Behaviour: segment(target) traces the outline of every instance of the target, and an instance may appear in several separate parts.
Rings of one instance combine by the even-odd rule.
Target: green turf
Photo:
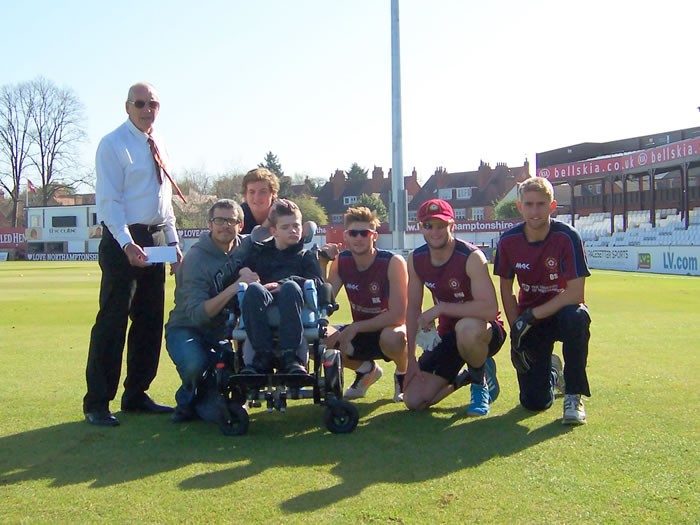
[[[225,438],[214,426],[200,422],[174,426],[167,417],[120,414],[121,427],[106,429],[89,426],[82,421],[81,400],[84,390],[84,369],[90,328],[96,312],[100,272],[95,263],[0,263],[0,523],[360,523],[417,524],[451,523],[699,523],[700,446],[698,327],[700,284],[699,278],[595,271],[586,288],[593,319],[589,371],[593,396],[586,404],[590,424],[573,429],[560,425],[561,401],[545,413],[533,414],[518,407],[515,376],[505,351],[497,356],[502,393],[488,417],[470,420],[463,415],[469,392],[460,391],[426,413],[414,414],[391,402],[393,365],[387,364],[385,377],[357,404],[362,420],[351,435],[329,435],[322,423],[322,409],[308,401],[291,402],[286,415],[253,408],[247,436]],[[158,401],[171,401],[178,382],[176,372],[164,349],[159,374],[150,391]],[[334,323],[349,319],[346,303],[333,319]],[[173,280],[168,280],[168,298],[172,300]]]

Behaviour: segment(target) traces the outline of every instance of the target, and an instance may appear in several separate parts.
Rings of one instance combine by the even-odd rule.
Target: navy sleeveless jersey
[[[346,250],[339,254],[338,268],[339,276],[344,285],[351,308],[353,321],[358,321],[372,318],[381,313],[388,310],[390,292],[388,274],[388,267],[393,254],[384,250],[378,250],[374,262],[365,271],[358,271],[357,267],[350,251]]]
[[[499,241],[494,262],[494,274],[507,279],[517,278],[520,289],[518,297],[518,305],[520,311],[546,303],[566,288],[567,281],[577,278],[590,276],[583,243],[577,231],[568,224],[552,219],[549,233],[543,241],[529,243],[524,232],[525,223],[521,223],[504,232]]]
[[[479,249],[475,246],[459,239],[455,239],[455,248],[449,260],[441,266],[435,266],[431,263],[429,248],[426,243],[413,251],[413,267],[420,280],[431,292],[435,305],[440,302],[461,303],[473,300],[471,289],[471,281],[466,271],[467,258],[475,251]],[[438,334],[442,336],[453,331],[458,319],[445,316],[440,316],[438,324]]]

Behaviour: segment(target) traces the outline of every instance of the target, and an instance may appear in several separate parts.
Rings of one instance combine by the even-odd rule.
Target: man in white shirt
[[[92,330],[86,371],[87,391],[83,401],[83,409],[87,423],[104,426],[118,426],[120,421],[109,411],[109,402],[115,398],[121,373],[122,358],[129,318],[127,353],[127,371],[121,403],[121,410],[148,413],[170,413],[173,408],[155,403],[146,393],[157,372],[163,331],[165,267],[163,263],[149,263],[145,248],[156,246],[175,246],[178,265],[182,257],[179,247],[172,202],[173,189],[167,172],[167,155],[163,140],[153,132],[153,125],[160,109],[159,97],[154,87],[145,83],[137,83],[130,88],[125,106],[128,120],[101,140],[96,153],[96,203],[98,220],[105,226],[99,249],[99,262],[102,272],[99,300],[100,307]],[[154,150],[160,156],[160,166],[156,163]]]

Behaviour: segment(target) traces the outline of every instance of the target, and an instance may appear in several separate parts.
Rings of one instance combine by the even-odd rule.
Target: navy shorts
[[[424,351],[418,361],[419,366],[421,371],[427,372],[445,378],[449,384],[453,382],[465,363],[457,349],[456,337],[456,333],[453,331],[441,337],[441,342],[430,351]],[[491,321],[492,335],[488,348],[488,355],[493,356],[500,350],[506,339],[506,334],[502,321]]]
[[[374,332],[359,332],[351,341],[354,351],[353,356],[347,356],[354,360],[363,361],[369,361],[377,359],[382,359],[388,362],[392,360],[383,354],[380,347],[380,338],[381,330]],[[348,325],[338,327],[339,331],[344,330]]]

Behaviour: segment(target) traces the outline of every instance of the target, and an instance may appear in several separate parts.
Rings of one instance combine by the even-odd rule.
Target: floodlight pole
[[[401,89],[400,64],[399,6],[398,0],[391,0],[391,52],[392,74],[392,164],[390,224],[392,231],[392,248],[400,250],[405,250],[405,234],[407,227],[407,201],[404,187],[402,149]]]

